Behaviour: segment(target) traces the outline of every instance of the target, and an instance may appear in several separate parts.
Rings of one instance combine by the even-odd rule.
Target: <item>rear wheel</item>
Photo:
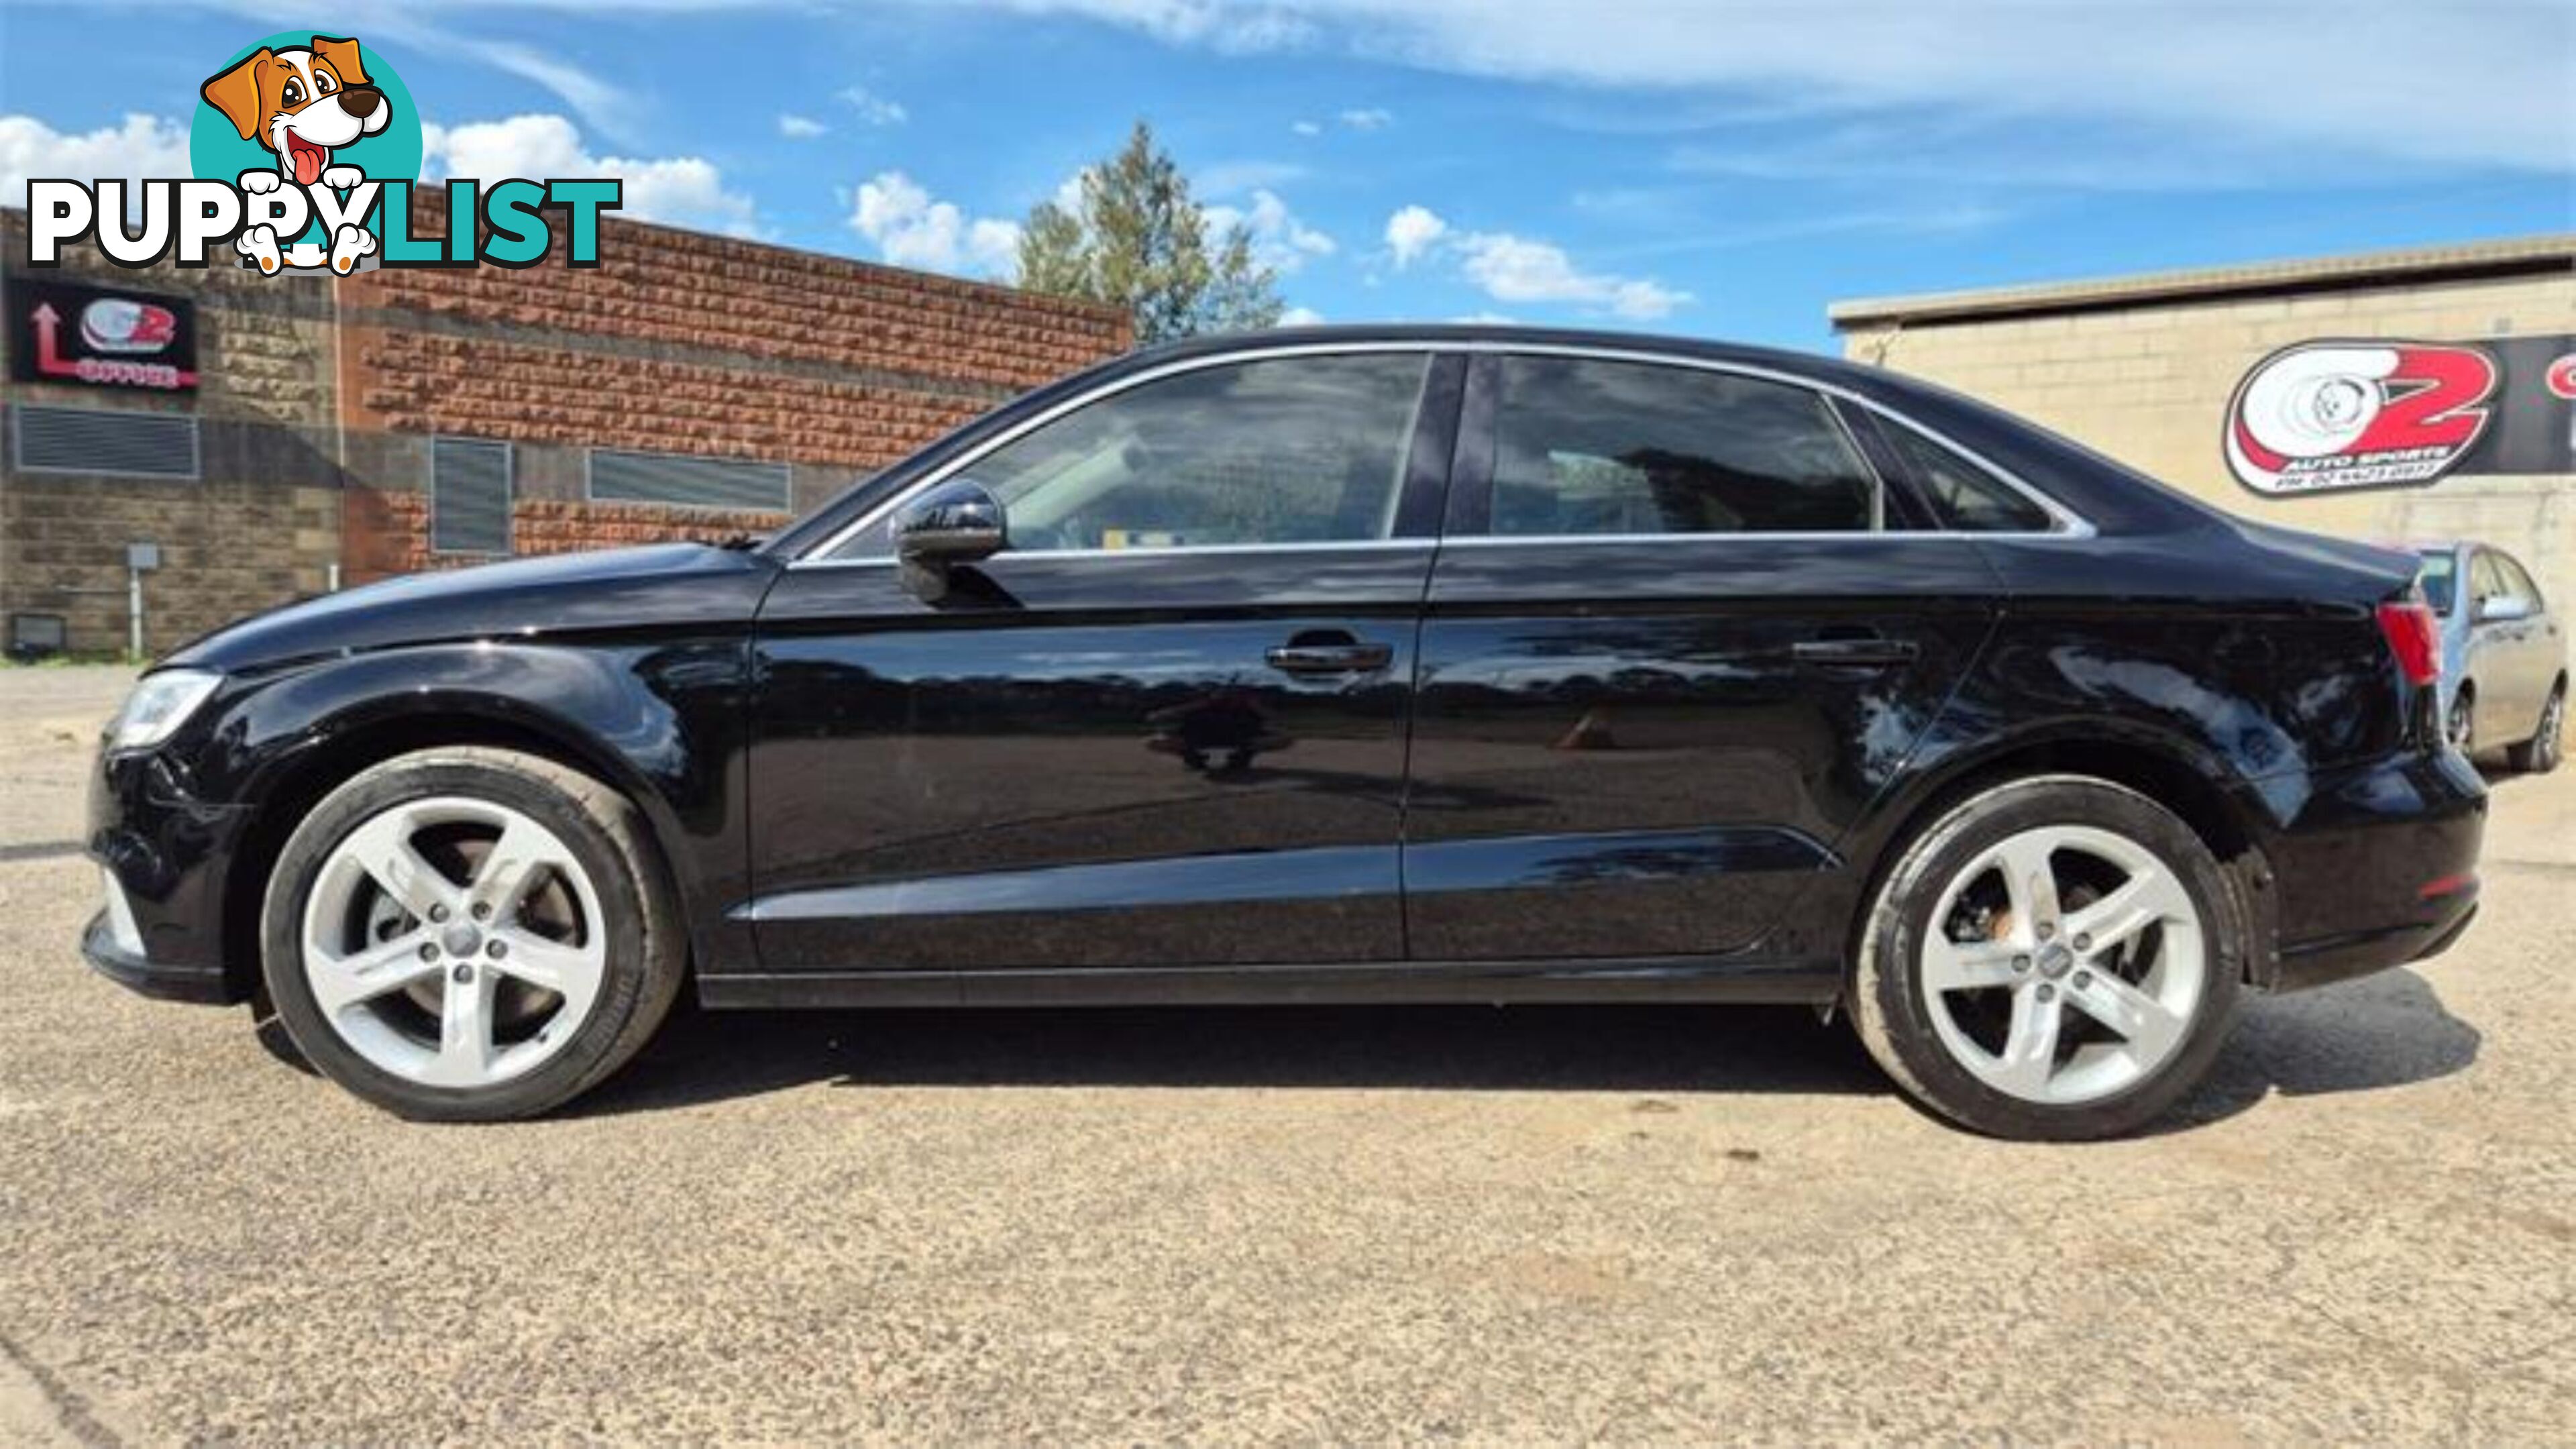
[[[2473,755],[2475,750],[2474,731],[2474,694],[2464,684],[2454,695],[2445,720],[2445,735],[2452,748],[2465,755]]]
[[[2532,738],[2508,749],[2508,762],[2515,770],[2533,773],[2547,773],[2556,770],[2562,756],[2566,686],[2563,680],[2554,686]]]
[[[1909,844],[1882,886],[1865,929],[1855,973],[1853,1014],[1867,1049],[1910,1095],[1939,1114],[1977,1131],[2005,1137],[2060,1140],[2108,1137],[2135,1130],[2164,1111],[2208,1072],[2231,1020],[2242,972],[2238,918],[2218,864],[2192,829],[2161,806],[2125,788],[2084,777],[2041,777],[1997,786],[1951,809]]]
[[[642,821],[630,803],[597,781],[542,758],[493,749],[447,749],[405,755],[362,772],[321,801],[290,837],[268,887],[263,922],[265,982],[281,1022],[308,1062],[354,1093],[408,1118],[489,1121],[529,1115],[557,1106],[610,1074],[641,1046],[671,1007],[686,963],[683,935]]]

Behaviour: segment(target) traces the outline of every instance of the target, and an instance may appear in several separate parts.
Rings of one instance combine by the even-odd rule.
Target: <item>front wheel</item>
[[[2142,795],[2106,781],[2063,776],[2026,779],[1991,788],[1952,808],[1908,845],[1880,889],[1862,936],[1853,983],[1854,1020],[1871,1055],[1909,1095],[1935,1112],[1976,1131],[2013,1139],[2078,1140],[2123,1135],[2154,1119],[2205,1076],[2222,1043],[2240,991],[2242,931],[2219,864],[2190,826]]]
[[[280,1022],[307,1061],[350,1091],[401,1116],[423,1120],[501,1120],[547,1111],[604,1079],[644,1044],[672,1005],[686,966],[684,934],[644,823],[630,802],[595,780],[540,757],[493,749],[452,747],[399,756],[360,773],[323,799],[290,836],[269,882],[263,913],[263,974]]]

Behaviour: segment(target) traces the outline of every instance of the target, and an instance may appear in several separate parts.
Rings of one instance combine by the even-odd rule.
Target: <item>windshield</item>
[[[2436,613],[2447,616],[2453,610],[2457,567],[2455,555],[2448,551],[2424,553],[2418,580],[2427,601]]]

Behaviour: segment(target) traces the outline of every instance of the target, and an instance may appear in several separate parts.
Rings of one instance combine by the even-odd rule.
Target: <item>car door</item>
[[[2521,639],[2523,621],[2508,616],[2513,592],[2498,553],[2482,546],[2471,552],[2468,576],[2468,635],[2463,676],[2474,683],[2473,737],[2488,744],[2522,737],[2515,732],[2537,708],[2526,675],[2528,671]]]
[[[2503,651],[2509,662],[2515,711],[2496,738],[2517,741],[2528,737],[2536,727],[2563,660],[2563,645],[2556,620],[2548,612],[2539,588],[2517,559],[2499,550],[2485,550],[2484,555],[2492,560],[2504,595],[2513,600],[2520,617],[2501,630]]]
[[[1462,364],[1413,350],[1307,351],[1289,355],[1205,358],[1116,380],[926,479],[972,478],[1004,504],[1009,543],[926,601],[893,562],[882,518],[787,571],[764,605],[758,633],[759,704],[750,761],[755,934],[768,973],[872,973],[1395,960],[1403,954],[1397,854],[1417,615],[1432,558]]]
[[[1910,531],[1835,401],[1791,379],[1680,361],[1534,352],[1480,357],[1471,376],[1448,519],[1423,626],[1405,863],[1410,949],[1420,961],[1704,956],[1752,949],[1793,898],[1836,862],[1835,843],[1900,763],[1974,655],[1994,620],[1994,575],[1960,535]]]

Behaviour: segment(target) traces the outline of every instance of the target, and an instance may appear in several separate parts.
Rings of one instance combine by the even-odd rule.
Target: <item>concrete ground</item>
[[[75,845],[87,752],[122,682],[108,671],[0,671],[0,1352],[0,1443],[515,1440],[1732,1440],[2569,1442],[2576,1424],[2576,774],[2499,781],[2483,918],[2460,949],[2422,968],[2251,1006],[2209,1086],[2158,1136],[2089,1148],[2007,1146],[1945,1130],[1895,1099],[1845,1032],[1800,1013],[1685,1009],[1335,1010],[686,1016],[620,1078],[561,1119],[497,1128],[417,1128],[377,1113],[264,1053],[242,1013],[148,1003],[87,974],[72,949],[95,888]]]

